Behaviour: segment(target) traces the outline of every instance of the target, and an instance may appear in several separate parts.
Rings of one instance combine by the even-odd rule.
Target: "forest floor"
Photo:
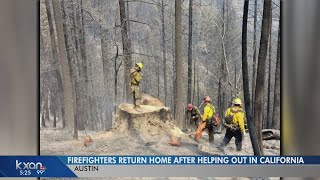
[[[79,140],[74,140],[71,134],[73,133],[61,129],[45,128],[41,130],[40,151],[41,155],[253,155],[249,136],[247,133],[243,145],[243,149],[240,153],[235,150],[234,138],[225,149],[225,153],[220,151],[215,147],[222,141],[223,134],[215,134],[215,143],[210,145],[206,141],[208,137],[206,132],[203,133],[203,136],[199,144],[192,139],[189,135],[181,138],[181,146],[179,147],[172,146],[168,144],[169,138],[167,137],[156,135],[151,138],[147,138],[139,136],[134,136],[131,134],[118,134],[111,131],[107,132],[95,132],[87,131],[86,133],[90,135],[94,141],[91,146],[85,147],[83,141],[85,134],[83,131],[79,132]],[[123,178],[125,177],[107,177],[105,178],[79,178],[85,180],[158,180],[162,179],[169,180],[243,180],[255,179],[260,180],[264,179],[271,180],[281,178],[253,178],[243,177],[234,178],[219,177],[221,178],[213,177],[173,177],[159,178],[153,177],[145,178],[141,177],[137,178],[131,177]],[[265,145],[279,148],[280,144],[279,140],[264,141]],[[265,155],[279,155],[281,150],[269,149],[264,149]],[[61,180],[65,178],[59,178],[56,180]],[[40,178],[44,180],[49,178]]]
[[[235,145],[234,138],[231,140],[229,145],[222,150],[217,148],[222,141],[224,136],[224,131],[220,134],[214,134],[214,142],[209,144],[207,131],[203,132],[200,142],[196,142],[193,138],[195,134],[195,127],[189,129],[189,132],[182,132],[173,122],[171,118],[171,112],[169,108],[164,106],[144,105],[138,110],[133,108],[133,104],[122,104],[118,106],[115,115],[115,121],[114,128],[109,131],[78,131],[79,137],[76,141],[72,135],[72,130],[67,131],[60,128],[41,128],[40,133],[40,151],[42,155],[253,155],[252,145],[250,140],[249,133],[245,133],[242,151],[237,151]],[[264,140],[263,142],[265,155],[280,155],[280,140]],[[181,147],[173,146],[168,143],[172,136],[181,137]],[[88,147],[84,146],[84,139],[87,134],[94,140]],[[157,99],[151,101],[154,103]]]
[[[207,132],[205,131],[199,143],[193,140],[193,133],[187,133],[181,137],[181,147],[172,146],[168,143],[170,137],[162,135],[143,136],[142,134],[122,133],[118,133],[111,131],[100,131],[102,132],[86,131],[86,133],[93,139],[93,143],[89,146],[85,148],[83,139],[86,135],[84,131],[79,131],[79,140],[73,139],[71,131],[51,128],[43,128],[40,132],[40,149],[41,155],[253,155],[249,134],[245,133],[245,139],[243,143],[243,150],[239,152],[235,149],[234,137],[228,146],[224,148],[224,152],[218,149],[217,147],[221,142],[225,133],[213,135],[215,139],[213,144],[209,144]],[[267,141],[263,141],[264,145],[264,155],[280,155],[280,140],[269,140]]]
[[[119,110],[116,115],[116,127],[109,131],[79,131],[79,136],[78,140],[73,139],[73,130],[66,131],[60,128],[41,128],[40,133],[40,151],[41,155],[253,155],[249,134],[246,132],[242,151],[238,152],[235,147],[234,139],[232,139],[229,145],[222,150],[217,148],[221,142],[224,136],[224,132],[214,135],[214,143],[209,145],[207,131],[204,131],[199,143],[193,139],[195,132],[195,127],[192,132],[184,133],[170,121],[165,121],[157,116],[164,110],[170,115],[170,110],[159,107],[145,105],[143,111],[133,111],[130,104],[124,104],[119,106]],[[269,140],[264,142],[264,155],[280,155],[280,140]],[[186,178],[135,178],[125,178],[91,178],[94,179],[108,179],[112,180],[119,179],[132,179],[147,180],[166,179],[170,180],[195,179],[234,179],[245,180],[249,178]],[[177,147],[169,144],[169,140],[172,135],[181,137],[181,145]],[[84,139],[88,135],[94,140],[89,146],[84,146]],[[131,118],[129,123],[127,117]],[[261,180],[266,178],[257,178]],[[90,178],[81,178],[84,179],[92,179]],[[273,179],[280,179],[278,178],[270,178]]]
[[[203,136],[199,144],[192,139],[189,135],[181,138],[181,146],[179,147],[172,146],[168,144],[169,138],[167,137],[156,135],[151,138],[146,138],[139,136],[134,136],[131,134],[117,134],[113,132],[95,132],[87,131],[86,133],[90,135],[94,141],[91,146],[85,147],[83,141],[85,134],[83,131],[79,132],[79,140],[74,140],[71,134],[73,133],[61,129],[45,128],[40,131],[41,138],[40,143],[41,143],[40,150],[41,155],[253,155],[249,137],[247,133],[243,145],[243,149],[240,153],[235,150],[234,138],[225,149],[224,152],[219,151],[216,147],[222,140],[224,134],[215,134],[215,143],[210,145],[206,141],[208,137],[206,132],[203,133]],[[147,178],[139,177],[135,178],[130,176],[126,178],[122,177],[117,178],[113,177],[107,177],[105,178],[79,178],[85,180],[163,180],[161,179],[170,180],[246,180],[253,179],[262,180],[266,179],[271,180],[281,178],[253,178],[243,177],[235,178],[219,177],[221,178],[213,177],[171,177],[161,178],[151,177]],[[264,141],[265,145],[279,148],[280,144],[279,140]],[[265,155],[279,155],[281,150],[269,149],[264,149]],[[58,178],[57,180],[68,179],[66,178]],[[50,178],[40,178],[43,179],[52,179]]]

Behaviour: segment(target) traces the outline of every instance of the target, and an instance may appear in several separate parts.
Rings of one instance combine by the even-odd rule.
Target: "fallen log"
[[[280,132],[279,130],[271,129],[263,129],[262,132],[262,136],[263,140],[272,140],[272,139],[276,140],[280,140]]]

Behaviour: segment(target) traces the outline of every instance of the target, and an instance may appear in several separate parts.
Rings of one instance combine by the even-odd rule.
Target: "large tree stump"
[[[115,122],[113,131],[117,133],[128,133],[132,132],[136,133],[140,133],[145,136],[152,136],[162,134],[169,136],[175,136],[179,137],[184,133],[177,127],[176,127],[172,121],[171,111],[169,107],[160,106],[142,105],[138,108],[134,108],[133,104],[121,104],[116,108],[115,118]]]

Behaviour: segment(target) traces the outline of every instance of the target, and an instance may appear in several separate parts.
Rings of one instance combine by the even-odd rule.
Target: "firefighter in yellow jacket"
[[[233,137],[235,137],[235,141],[236,147],[238,151],[242,150],[242,142],[244,139],[245,130],[244,123],[244,112],[241,106],[242,104],[241,100],[239,98],[235,98],[237,99],[234,99],[232,107],[227,109],[225,113],[225,120],[224,125],[226,128],[226,133],[224,137],[223,141],[220,146],[221,147],[225,147],[230,141]]]
[[[204,111],[202,117],[202,122],[198,127],[197,131],[196,132],[195,139],[197,142],[200,138],[204,129],[207,129],[208,131],[209,138],[209,142],[213,142],[214,140],[214,126],[216,126],[215,122],[214,121],[215,108],[211,103],[210,105],[211,99],[209,96],[206,96],[204,99],[204,105],[205,103]]]
[[[131,80],[130,86],[132,91],[133,99],[134,106],[136,107],[140,105],[141,95],[139,85],[143,75],[142,74],[141,70],[142,70],[143,65],[142,63],[138,63],[130,70]]]

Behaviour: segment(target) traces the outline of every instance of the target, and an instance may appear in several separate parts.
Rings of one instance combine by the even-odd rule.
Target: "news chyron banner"
[[[200,170],[207,168],[210,170],[206,175],[216,175],[211,173],[223,166],[223,169],[233,168],[241,170],[241,166],[245,170],[254,171],[255,167],[264,169],[264,171],[273,170],[272,172],[278,171],[280,172],[273,175],[280,175],[283,167],[290,170],[290,168],[295,169],[295,174],[297,170],[301,170],[309,167],[308,175],[313,175],[310,166],[318,170],[315,174],[320,172],[320,156],[0,156],[0,177],[109,177],[123,175],[127,172],[135,176],[140,167],[143,176],[144,175],[157,174],[157,172],[166,170],[166,168],[175,169],[170,175],[175,175],[174,172],[182,170],[187,170],[191,168],[196,169],[198,166]],[[180,171],[184,173],[176,175],[193,175],[186,171]],[[117,169],[120,172],[117,174]]]

